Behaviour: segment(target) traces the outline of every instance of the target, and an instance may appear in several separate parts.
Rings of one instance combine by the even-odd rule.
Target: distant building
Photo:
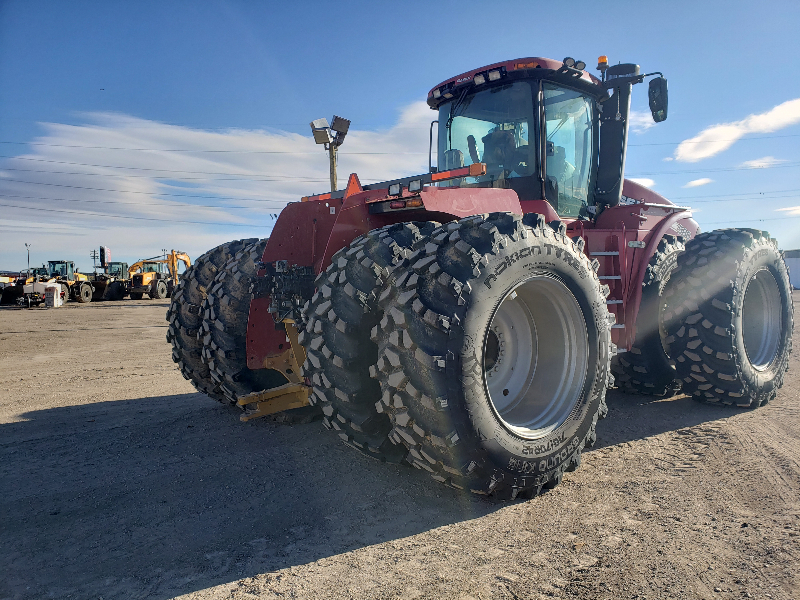
[[[784,253],[786,263],[789,269],[791,285],[796,289],[800,289],[800,249],[789,250]]]

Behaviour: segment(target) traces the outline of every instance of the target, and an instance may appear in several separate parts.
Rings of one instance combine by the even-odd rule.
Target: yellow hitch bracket
[[[254,411],[241,416],[240,420],[245,422],[255,418],[309,405],[309,399],[311,388],[303,384],[295,383],[287,383],[287,384],[268,390],[256,392],[238,398],[237,405],[244,406],[255,403],[256,407]]]
[[[301,366],[305,361],[306,355],[305,350],[298,340],[298,333],[294,321],[290,319],[284,319],[283,321],[288,339],[290,343],[290,348],[280,355],[268,357],[264,359],[264,368],[277,370],[283,374],[290,382],[299,383],[303,381],[301,375]]]
[[[309,405],[309,400],[311,388],[303,383],[300,366],[305,362],[306,355],[305,350],[299,343],[297,329],[292,319],[284,319],[285,330],[290,343],[290,349],[280,355],[266,358],[263,367],[278,370],[290,381],[286,384],[269,390],[255,392],[238,398],[237,405],[242,406],[256,404],[256,409],[240,417],[243,422],[259,417]]]

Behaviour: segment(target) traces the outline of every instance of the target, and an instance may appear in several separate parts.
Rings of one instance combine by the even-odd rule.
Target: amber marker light
[[[608,57],[604,55],[600,55],[598,59],[598,64],[597,69],[601,71],[602,71],[608,68]]]

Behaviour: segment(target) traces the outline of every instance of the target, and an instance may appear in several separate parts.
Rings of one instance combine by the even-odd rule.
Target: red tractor
[[[364,186],[353,173],[344,190],[307,197],[284,208],[268,240],[239,240],[206,252],[182,277],[168,313],[173,356],[186,378],[209,396],[247,408],[243,419],[279,412],[286,420],[318,417],[346,443],[379,460],[411,463],[447,485],[501,498],[530,497],[556,484],[580,463],[582,449],[595,443],[597,419],[606,416],[606,388],[662,396],[681,391],[701,401],[757,408],[774,397],[788,367],[793,317],[788,273],[776,241],[757,229],[725,229],[701,234],[689,210],[624,177],[631,89],[649,76],[649,103],[656,123],[667,117],[667,81],[628,63],[612,66],[601,56],[601,79],[588,74],[582,62],[527,58],[494,64],[450,78],[430,91],[427,104],[438,113],[438,168],[426,174]]]

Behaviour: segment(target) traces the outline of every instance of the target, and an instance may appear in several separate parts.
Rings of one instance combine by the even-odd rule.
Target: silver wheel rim
[[[749,280],[745,291],[742,309],[742,331],[745,350],[748,359],[754,368],[762,371],[768,369],[776,357],[778,352],[782,328],[781,299],[780,291],[776,279],[768,269],[760,269]]]
[[[509,431],[527,439],[541,438],[562,425],[574,410],[582,395],[588,363],[588,333],[583,313],[575,297],[563,283],[551,277],[535,276],[523,282],[505,296],[492,318],[483,344],[484,374],[485,387],[495,414]]]

